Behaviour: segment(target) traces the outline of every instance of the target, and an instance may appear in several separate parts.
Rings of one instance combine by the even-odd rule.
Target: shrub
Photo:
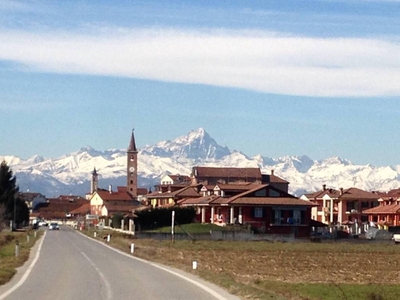
[[[168,208],[157,208],[149,210],[145,210],[136,212],[135,213],[138,217],[134,222],[139,225],[140,229],[145,230],[154,229],[162,227],[169,226],[172,224],[172,211],[175,211],[175,224],[184,224],[193,223],[195,216],[195,210],[192,208],[170,207]]]

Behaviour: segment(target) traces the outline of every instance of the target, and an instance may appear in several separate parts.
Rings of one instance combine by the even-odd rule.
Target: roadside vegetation
[[[33,231],[19,232],[4,232],[0,232],[0,285],[7,283],[13,277],[17,271],[16,269],[24,264],[28,260],[29,256],[30,250],[33,246],[42,233],[39,231],[37,231],[36,239]],[[15,255],[15,247],[18,240],[19,246],[19,255],[17,258]],[[29,243],[27,236],[29,233]]]
[[[398,278],[400,263],[400,246],[390,242],[376,243],[347,242],[345,241],[313,243],[307,241],[291,243],[273,242],[239,242],[217,241],[161,241],[145,239],[134,239],[121,233],[110,231],[104,231],[96,237],[105,241],[105,236],[112,234],[111,245],[130,254],[131,243],[135,245],[134,256],[171,266],[197,275],[226,289],[244,299],[314,299],[383,300],[400,299],[400,288],[398,284]],[[198,225],[186,225],[185,230],[194,233],[189,227],[198,229]],[[198,268],[193,271],[192,266],[193,261],[197,262]],[[93,237],[93,232],[85,232]]]

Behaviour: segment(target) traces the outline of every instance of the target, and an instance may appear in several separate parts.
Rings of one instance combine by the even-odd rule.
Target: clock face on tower
[[[135,170],[136,169],[132,166],[129,168],[130,172],[134,172]]]

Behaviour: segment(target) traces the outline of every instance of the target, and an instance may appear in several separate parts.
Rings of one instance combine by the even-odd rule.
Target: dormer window
[[[203,186],[200,191],[201,191],[203,196],[206,196],[207,195],[207,191],[208,191],[206,187],[204,186]]]
[[[213,190],[214,190],[214,195],[215,195],[219,196],[220,194],[221,189],[220,188],[218,185],[216,185]]]

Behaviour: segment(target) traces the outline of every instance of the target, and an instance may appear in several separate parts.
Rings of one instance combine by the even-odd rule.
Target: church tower
[[[133,129],[132,132],[130,142],[127,151],[127,189],[130,194],[134,197],[136,198],[137,196],[137,156],[138,152],[136,146],[134,134],[134,133]]]
[[[90,193],[93,194],[96,190],[97,192],[98,186],[98,174],[96,170],[96,168],[94,168],[94,170],[92,172],[91,190]]]

